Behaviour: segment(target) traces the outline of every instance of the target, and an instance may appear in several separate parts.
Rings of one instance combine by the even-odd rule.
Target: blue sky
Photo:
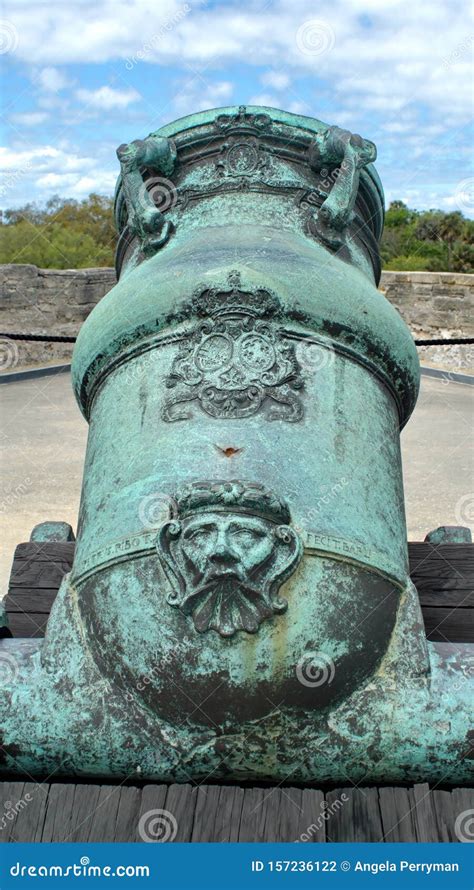
[[[92,191],[111,195],[118,170],[115,149],[120,143],[141,137],[168,121],[197,110],[233,104],[263,104],[301,113],[356,131],[378,144],[378,166],[388,201],[398,198],[417,208],[437,207],[474,216],[474,171],[472,163],[472,61],[474,30],[469,4],[455,0],[335,0],[324,2],[298,0],[201,2],[189,0],[5,0],[0,23],[0,58],[3,69],[3,90],[0,206],[7,207],[34,201],[42,203],[54,194],[81,199]]]

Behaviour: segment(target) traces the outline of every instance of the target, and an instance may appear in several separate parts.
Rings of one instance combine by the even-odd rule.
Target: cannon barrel
[[[192,115],[118,149],[121,170],[116,193],[118,283],[90,313],[76,342],[72,371],[76,400],[90,423],[74,563],[53,605],[44,642],[4,640],[2,652],[16,654],[15,684],[0,701],[0,726],[7,770],[19,763],[34,774],[48,771],[180,781],[203,777],[306,782],[462,782],[470,778],[467,663],[472,647],[427,643],[417,594],[409,578],[399,433],[416,403],[420,370],[414,342],[403,320],[377,289],[380,270],[378,245],[383,225],[383,191],[373,164],[377,151],[371,141],[316,120],[267,108],[231,107]]]

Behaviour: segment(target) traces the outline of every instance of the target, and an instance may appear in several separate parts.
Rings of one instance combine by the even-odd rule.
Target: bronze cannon
[[[378,245],[383,226],[383,190],[373,164],[377,151],[369,140],[313,119],[267,108],[234,107],[194,114],[117,150],[122,172],[116,190],[118,284],[99,303],[81,328],[73,359],[73,381],[78,402],[90,425],[74,564],[59,593],[43,641],[2,643],[19,661],[19,680],[0,706],[0,722],[6,750],[33,773],[53,768],[68,773],[184,780],[203,776],[302,781],[464,781],[469,776],[467,646],[427,644],[418,599],[409,577],[399,434],[415,406],[420,378],[416,348],[404,321],[377,289],[380,272]]]

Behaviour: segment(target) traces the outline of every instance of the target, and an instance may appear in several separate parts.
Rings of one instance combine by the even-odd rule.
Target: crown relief
[[[261,290],[251,292],[241,291],[240,274],[234,270],[228,277],[229,290],[214,288],[195,294],[191,305],[196,314],[204,318],[182,342],[169,370],[165,385],[171,393],[162,406],[162,419],[167,422],[187,420],[193,416],[193,405],[214,419],[250,418],[262,409],[265,419],[295,422],[303,418],[303,405],[299,392],[303,387],[301,369],[297,361],[294,345],[286,340],[281,331],[272,319],[280,307],[279,301],[271,293]]]

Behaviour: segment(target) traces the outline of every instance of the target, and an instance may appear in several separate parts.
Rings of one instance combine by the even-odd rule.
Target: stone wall
[[[411,272],[383,272],[380,285],[380,289],[400,313],[416,338],[452,337],[474,337],[474,275],[457,273]]]
[[[113,286],[116,280],[114,269],[105,268],[72,270],[42,270],[33,265],[8,264],[0,266],[0,333],[17,333],[76,336],[82,323],[97,303]],[[3,336],[0,340],[0,370],[10,371],[16,366],[20,368],[32,365],[66,362],[70,362],[74,344],[42,343],[13,340],[6,343]]]
[[[84,320],[96,304],[116,282],[113,269],[42,270],[32,265],[0,265],[0,333],[31,333],[75,336]],[[401,272],[383,272],[380,289],[399,311],[417,338],[474,336],[474,275],[451,273]],[[0,337],[0,370],[7,371],[14,367],[70,361],[73,345],[68,344],[29,343],[25,341],[7,341]]]

